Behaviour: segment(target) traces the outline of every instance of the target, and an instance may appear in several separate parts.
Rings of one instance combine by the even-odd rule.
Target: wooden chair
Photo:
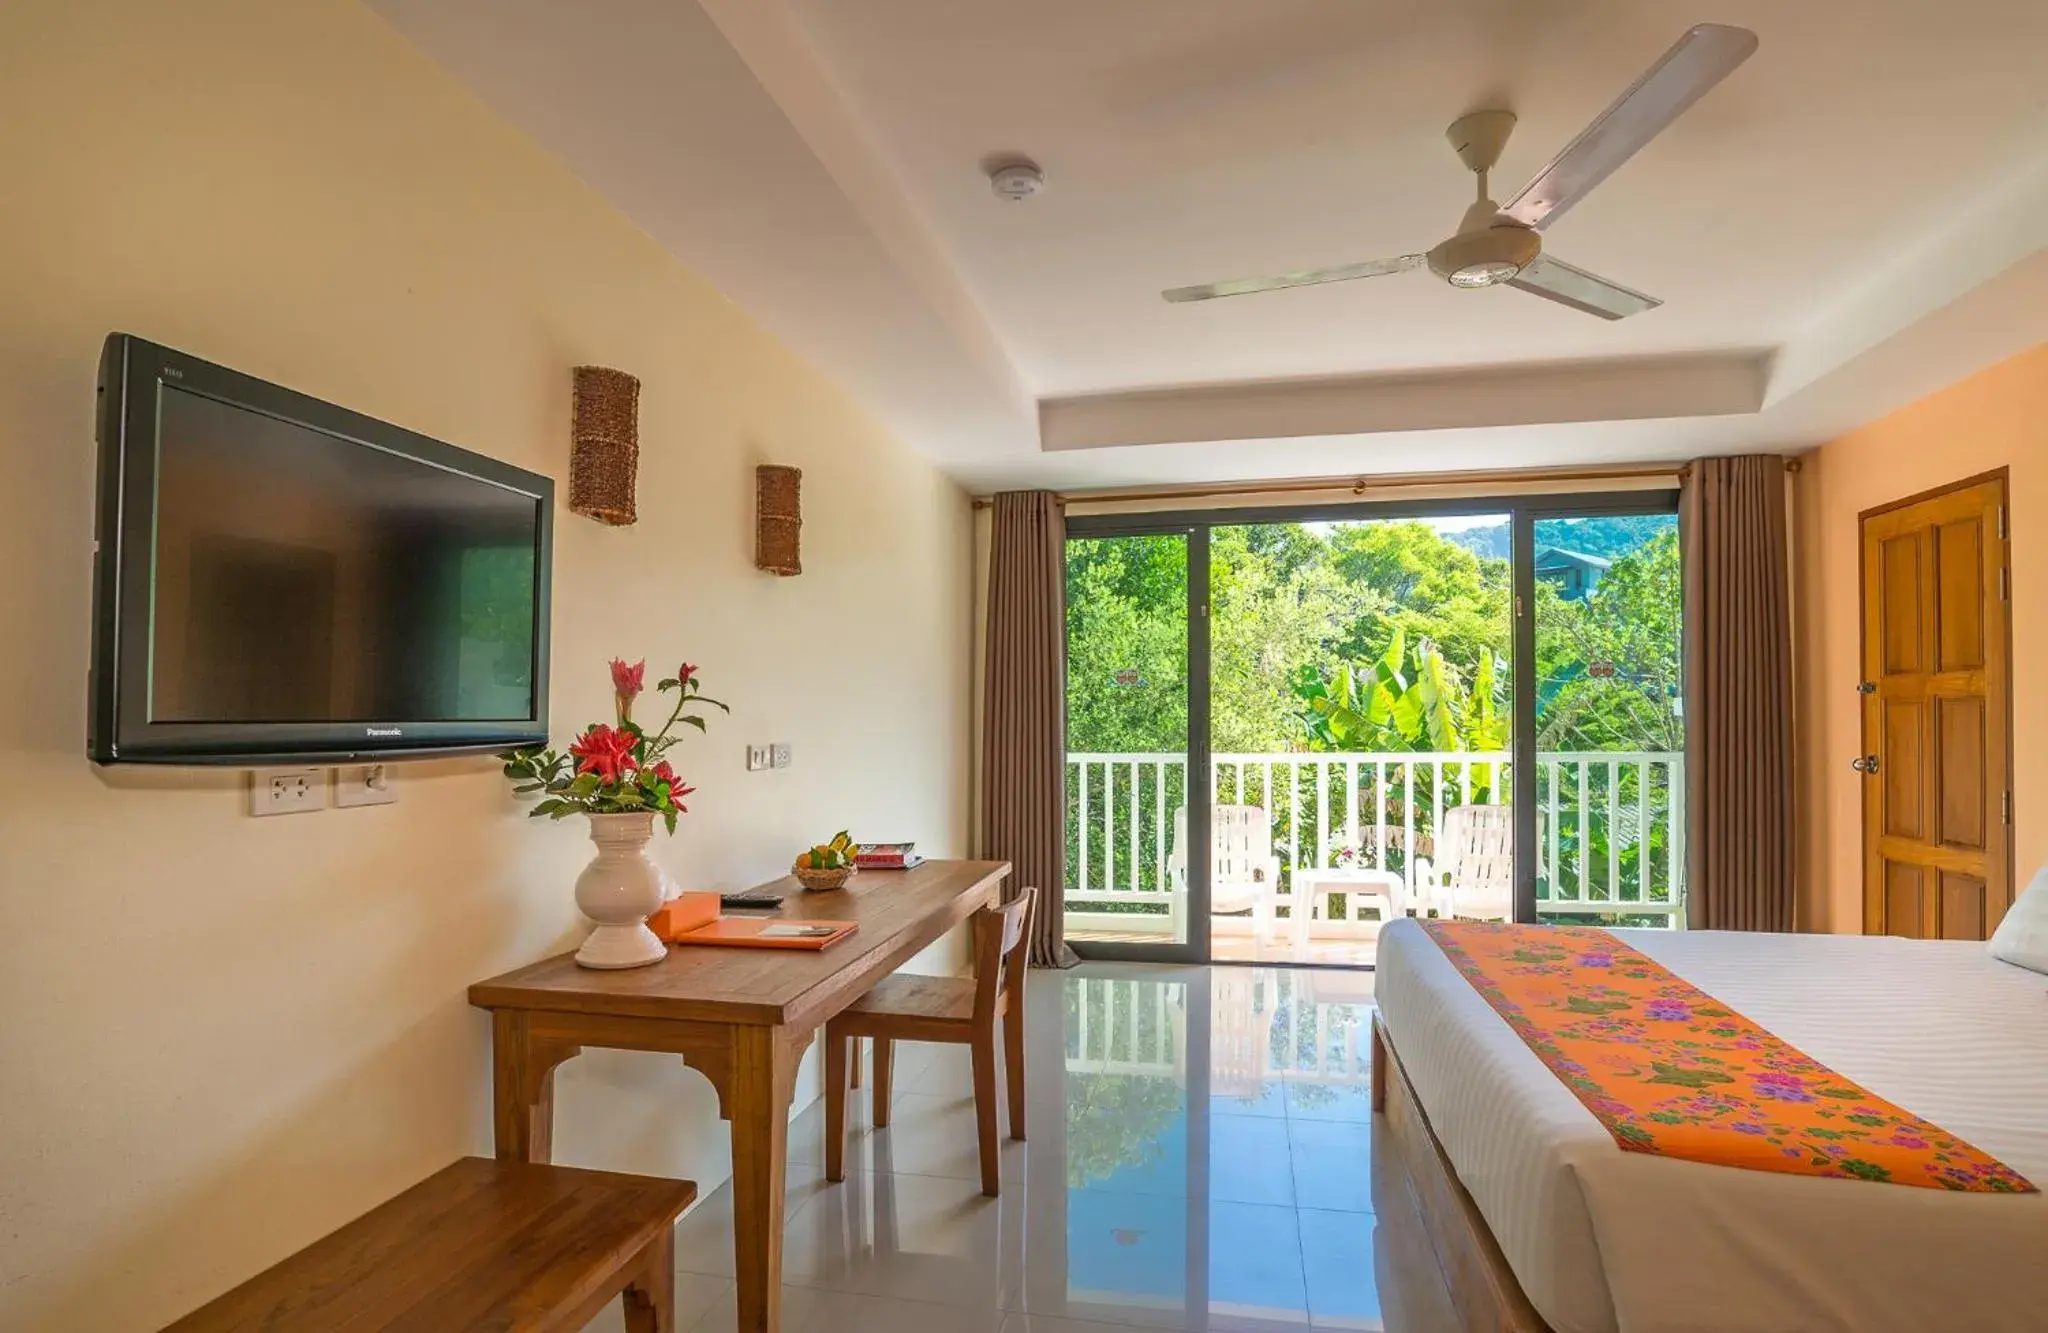
[[[1025,1140],[1024,1037],[1024,989],[1027,970],[1028,924],[1036,890],[1027,886],[1015,901],[976,913],[975,973],[972,979],[901,975],[888,976],[827,1025],[825,1041],[826,1074],[827,1180],[843,1182],[851,1056],[855,1038],[873,1038],[872,1087],[874,1126],[879,1129],[888,1126],[895,1039],[967,1045],[971,1047],[983,1194],[999,1195],[997,1028],[1001,1021],[1008,1089],[1010,1138]]]

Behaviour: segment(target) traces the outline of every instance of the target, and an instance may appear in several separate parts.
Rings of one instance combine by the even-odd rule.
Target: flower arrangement
[[[674,706],[658,732],[650,733],[632,719],[633,702],[644,692],[646,663],[610,662],[615,704],[616,724],[595,723],[585,728],[565,753],[546,747],[530,747],[501,754],[505,775],[515,782],[515,794],[546,793],[529,814],[558,820],[573,814],[659,814],[672,834],[679,814],[688,812],[682,800],[694,791],[675,771],[665,755],[682,738],[675,733],[680,725],[708,730],[699,706],[730,712],[728,705],[703,695],[694,664],[682,663],[675,676],[657,682],[657,691],[676,694]]]

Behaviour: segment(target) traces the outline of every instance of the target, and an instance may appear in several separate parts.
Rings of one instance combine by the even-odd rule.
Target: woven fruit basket
[[[842,888],[855,871],[856,846],[847,831],[842,830],[829,842],[816,845],[798,855],[793,861],[792,872],[807,891],[828,891]]]
[[[794,868],[793,872],[805,889],[811,891],[828,891],[842,889],[857,869],[851,865],[832,868],[815,868],[800,866]]]

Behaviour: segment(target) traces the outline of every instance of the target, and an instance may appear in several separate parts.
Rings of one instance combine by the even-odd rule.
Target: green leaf
[[[568,794],[580,797],[588,797],[598,792],[602,784],[598,775],[594,773],[585,773],[577,776],[568,785]]]
[[[701,717],[693,716],[685,716],[677,719],[681,722],[693,726],[703,733],[709,733],[705,721]]]
[[[678,811],[670,804],[663,810],[663,816],[667,832],[672,836],[677,828]]]
[[[535,782],[516,786],[513,788],[514,794],[524,795],[537,791],[545,790],[547,784]]]

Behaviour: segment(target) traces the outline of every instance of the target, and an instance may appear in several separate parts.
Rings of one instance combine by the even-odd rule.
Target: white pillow
[[[1989,952],[1997,959],[2048,975],[2048,865],[2044,865],[2008,911],[1987,945]]]

